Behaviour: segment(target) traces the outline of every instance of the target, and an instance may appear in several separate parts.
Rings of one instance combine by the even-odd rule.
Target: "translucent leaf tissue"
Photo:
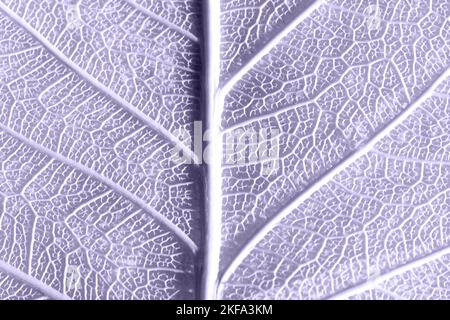
[[[0,0],[0,299],[166,299],[290,299],[450,299],[450,3],[445,0],[363,0],[359,1],[309,0]]]

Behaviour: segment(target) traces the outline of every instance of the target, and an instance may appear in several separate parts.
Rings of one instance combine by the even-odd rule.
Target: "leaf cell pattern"
[[[369,299],[450,299],[450,4],[441,0],[362,1],[266,0],[47,0],[43,1],[1,0],[0,5],[0,299]],[[266,175],[264,160],[235,164],[227,163],[225,134],[276,128],[279,145],[276,171]],[[215,163],[197,164],[200,156],[175,132],[182,130],[195,140],[194,123],[211,114],[219,114],[219,121],[207,123],[206,129],[219,133],[208,140],[219,153]],[[194,164],[176,162],[174,149],[185,153]],[[209,179],[210,169],[217,169],[217,179]],[[212,228],[207,221],[218,221]],[[212,25],[218,32],[207,31]]]

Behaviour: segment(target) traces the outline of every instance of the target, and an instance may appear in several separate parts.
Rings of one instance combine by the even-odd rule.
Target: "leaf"
[[[222,215],[218,297],[228,299],[311,299],[334,298],[449,298],[445,263],[449,255],[450,138],[449,105],[449,5],[443,2],[385,1],[376,2],[329,1],[314,3],[291,24],[281,29],[250,59],[222,85],[219,99],[223,106],[221,129],[224,136],[238,130],[245,132],[271,128],[279,132],[279,149],[278,170],[273,174],[264,174],[264,161],[223,166],[222,179]],[[380,24],[374,29],[365,10],[375,5],[375,18]],[[431,268],[428,278],[418,277]]]
[[[0,8],[0,299],[326,299],[415,299],[448,298],[450,179],[450,62],[449,5],[444,1],[352,1],[208,0],[32,1],[2,0]],[[203,119],[207,149],[198,154],[198,121]],[[181,152],[188,162],[176,161]],[[244,148],[236,147],[234,141],[243,142]]]
[[[1,219],[0,224],[0,271],[6,279],[2,284],[2,295],[26,298],[38,297],[88,299],[162,299],[195,297],[195,260],[200,238],[201,199],[199,195],[198,166],[176,165],[170,160],[172,147],[182,144],[170,132],[180,127],[189,128],[198,115],[199,85],[199,45],[195,25],[197,5],[191,1],[162,9],[146,2],[74,2],[6,1],[0,4],[0,49],[1,53],[0,158],[1,165],[0,186]],[[10,292],[9,287],[17,288],[18,292]],[[166,22],[168,16],[177,18]]]
[[[291,0],[287,1],[279,0],[253,0],[241,1],[237,0],[231,1],[222,1],[221,18],[220,16],[221,28],[221,76],[225,79],[229,79],[230,75],[249,61],[256,52],[268,41],[283,29],[313,2],[312,0],[305,0],[297,1]]]

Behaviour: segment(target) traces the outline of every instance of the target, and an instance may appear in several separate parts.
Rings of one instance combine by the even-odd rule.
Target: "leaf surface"
[[[201,0],[40,1],[2,0],[0,6],[0,299],[449,299],[450,219],[450,7],[446,1],[381,1]],[[276,155],[254,159],[247,151],[230,148],[227,134],[244,135],[271,129],[270,146],[277,146]],[[208,152],[198,154],[195,121],[204,120]],[[189,162],[177,162],[178,150]]]
[[[264,173],[265,163],[223,164],[222,169],[222,209],[220,277],[218,297],[234,299],[298,299],[345,298],[358,294],[362,297],[376,296],[425,298],[425,292],[407,292],[413,287],[411,277],[422,268],[433,268],[448,255],[449,148],[449,19],[450,9],[445,2],[377,1],[379,12],[377,28],[371,27],[366,9],[375,2],[325,1],[313,3],[289,25],[281,29],[239,70],[223,83],[219,103],[223,103],[222,133],[257,131],[266,128],[275,128],[279,134],[279,148],[278,171],[269,175]],[[428,298],[449,296],[445,288],[430,291]],[[430,279],[424,286],[440,283],[443,279]],[[437,261],[427,261],[431,254]]]
[[[0,5],[0,49],[1,53],[0,158],[2,169],[0,179],[1,223],[0,242],[0,259],[6,267],[0,270],[5,273],[4,295],[14,295],[7,290],[13,281],[26,282],[17,297],[29,298],[38,295],[33,291],[50,292],[50,298],[101,299],[162,299],[195,297],[195,260],[200,238],[201,197],[198,191],[198,166],[177,165],[171,160],[173,147],[183,145],[170,132],[179,127],[188,127],[198,114],[199,60],[197,30],[190,21],[196,14],[194,3],[179,4],[163,10],[151,3],[83,1],[79,3],[27,1],[6,1]],[[179,16],[175,23],[164,20],[167,15]]]

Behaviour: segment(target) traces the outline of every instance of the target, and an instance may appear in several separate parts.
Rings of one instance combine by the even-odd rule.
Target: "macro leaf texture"
[[[355,1],[271,0],[0,0],[0,299],[446,299],[450,299],[450,6],[446,0]],[[269,158],[253,158],[246,151],[230,148],[227,135],[239,136],[271,129],[270,145],[277,144],[277,153]],[[198,123],[202,122],[200,150],[205,144],[209,150],[198,153]],[[178,161],[181,153],[186,161]]]

